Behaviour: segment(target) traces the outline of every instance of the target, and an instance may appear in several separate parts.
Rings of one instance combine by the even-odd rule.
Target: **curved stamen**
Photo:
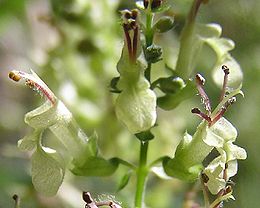
[[[224,77],[222,89],[220,97],[220,102],[222,101],[225,95],[227,86],[228,78],[228,76],[230,72],[229,73],[229,69],[225,64],[224,66],[223,64],[222,69],[224,73]]]
[[[205,105],[205,109],[207,110],[210,115],[211,112],[211,106],[209,98],[206,93],[204,89],[203,90],[203,86],[205,83],[205,79],[201,76],[203,75],[197,74],[196,75],[195,79],[197,88],[200,95],[202,99],[203,104]]]
[[[32,71],[31,70],[32,74],[30,74],[20,71],[19,71],[14,70],[9,73],[9,78],[17,82],[21,81],[19,80],[24,80],[26,85],[28,86],[40,94],[45,96],[53,105],[56,103],[57,99],[54,94],[47,86],[37,75],[37,74]]]

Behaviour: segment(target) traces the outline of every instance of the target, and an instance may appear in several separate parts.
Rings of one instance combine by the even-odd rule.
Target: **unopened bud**
[[[172,17],[166,16],[164,16],[162,17],[158,20],[154,26],[154,28],[157,32],[162,33],[166,32],[172,29],[174,24],[174,19]]]
[[[148,63],[155,63],[161,60],[162,50],[163,49],[159,46],[153,44],[153,45],[150,46],[146,48],[145,53],[145,57]]]

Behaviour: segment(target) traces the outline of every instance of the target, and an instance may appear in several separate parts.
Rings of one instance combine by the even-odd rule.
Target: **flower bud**
[[[145,57],[147,62],[150,63],[155,63],[161,60],[162,58],[161,59],[162,52],[162,48],[160,46],[154,45],[150,45],[152,46],[147,47],[145,51]]]
[[[159,20],[158,20],[154,26],[155,31],[161,33],[167,32],[168,31],[172,29],[174,24],[174,19],[172,17],[166,16],[161,17]]]

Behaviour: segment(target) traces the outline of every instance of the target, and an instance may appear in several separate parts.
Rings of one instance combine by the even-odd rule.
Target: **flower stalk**
[[[148,141],[144,142],[141,141],[140,144],[140,150],[139,165],[136,171],[137,179],[136,191],[135,198],[135,207],[138,208],[142,208],[144,203],[144,195],[145,191],[146,183],[147,176],[149,171],[147,165],[147,155],[149,143]]]

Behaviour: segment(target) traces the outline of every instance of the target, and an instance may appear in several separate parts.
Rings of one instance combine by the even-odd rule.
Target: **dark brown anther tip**
[[[82,197],[84,201],[88,204],[92,203],[93,202],[93,198],[92,200],[91,196],[89,192],[83,192]]]
[[[14,194],[12,198],[13,198],[13,200],[17,201],[19,197],[18,196],[17,194]]]
[[[144,7],[146,10],[147,6],[148,8],[149,0],[143,0]]]
[[[17,82],[21,79],[21,76],[17,74],[12,71],[10,73],[9,71],[9,75],[8,73],[9,78]]]
[[[229,70],[229,69],[226,65],[222,65],[222,69],[226,75],[230,73]]]
[[[228,194],[232,192],[232,188],[229,184],[225,189],[225,194]]]
[[[151,6],[152,9],[156,9],[156,8],[160,7],[163,1],[164,0],[153,0]]]
[[[236,97],[233,97],[229,99],[230,104],[232,104],[236,102]]]
[[[203,182],[203,183],[207,183],[209,181],[209,177],[204,173],[201,174],[201,178]]]
[[[196,74],[195,79],[197,84],[202,85],[202,87],[205,83],[205,80],[201,74]]]
[[[136,20],[138,16],[138,10],[137,9],[133,9],[131,12],[132,14],[131,15],[132,19]]]
[[[125,11],[124,14],[123,14],[126,19],[130,19],[131,17],[131,12],[129,11]]]
[[[202,112],[198,109],[200,108],[194,108],[190,111],[195,114],[200,114]]]

